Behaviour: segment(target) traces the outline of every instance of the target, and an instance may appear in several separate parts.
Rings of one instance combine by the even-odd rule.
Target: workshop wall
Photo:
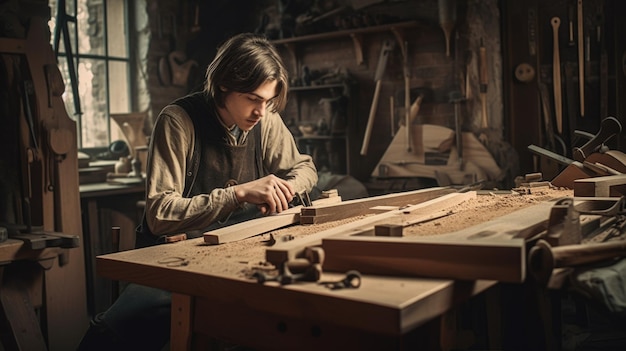
[[[288,2],[290,7],[281,10],[293,20],[276,24],[277,1],[233,1],[190,2],[170,1],[147,1],[152,35],[148,57],[149,90],[153,116],[168,102],[185,92],[200,88],[204,70],[214,55],[216,46],[233,33],[248,31],[262,32],[275,41],[290,71],[292,85],[301,84],[305,68],[311,73],[324,74],[347,72],[354,84],[349,125],[351,174],[361,181],[368,181],[372,172],[404,119],[404,66],[401,44],[390,30],[360,34],[364,61],[358,63],[352,38],[348,35],[293,44],[280,42],[297,34],[325,33],[359,27],[374,27],[382,24],[412,22],[412,26],[402,29],[402,37],[408,48],[409,84],[412,102],[421,92],[424,97],[416,123],[436,124],[454,129],[454,107],[450,100],[450,93],[458,92],[467,97],[461,110],[463,130],[480,132],[481,124],[481,107],[479,98],[478,49],[482,43],[488,52],[489,88],[486,93],[489,127],[493,134],[492,141],[500,141],[503,128],[501,90],[500,19],[498,1],[458,1],[453,9],[456,21],[451,29],[450,54],[446,56],[446,39],[439,20],[439,2],[435,0],[407,1],[325,1],[316,3],[321,7],[318,13],[331,14],[307,27],[301,18],[313,10],[313,1]],[[366,156],[359,154],[375,89],[375,75],[382,45],[385,40],[394,41],[396,45],[389,57],[382,80],[371,140]],[[164,84],[159,79],[159,60],[174,51],[184,52],[184,58],[178,60],[178,67],[189,73],[185,85]],[[290,102],[283,116],[287,122],[297,115],[307,111],[319,112],[319,108],[310,109],[297,103],[298,97],[291,93]],[[300,122],[319,121],[320,115],[303,115]],[[341,7],[350,4],[354,8],[372,3],[357,11]],[[394,99],[394,117],[391,116],[390,97]],[[297,54],[290,53],[295,45]]]

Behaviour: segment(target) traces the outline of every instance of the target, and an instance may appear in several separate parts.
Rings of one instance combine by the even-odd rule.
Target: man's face
[[[265,114],[268,106],[276,96],[277,80],[271,80],[262,84],[254,91],[247,93],[243,93],[232,91],[227,92],[224,102],[224,108],[218,108],[219,114],[225,124],[230,127],[235,124],[242,130],[247,131],[251,130],[260,120]]]

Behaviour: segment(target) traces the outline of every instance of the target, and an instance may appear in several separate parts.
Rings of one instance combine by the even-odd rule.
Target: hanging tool
[[[558,133],[561,134],[562,132],[562,107],[561,84],[560,58],[559,49],[559,40],[558,35],[560,23],[561,22],[559,17],[554,17],[551,19],[551,23],[553,30],[553,89],[554,93],[555,115]]]
[[[583,4],[582,0],[577,0],[577,9],[578,17],[577,21],[578,39],[578,60],[579,82],[580,106],[580,114],[583,118],[585,114],[585,106],[584,102],[585,98],[584,89],[584,51],[583,42],[584,38],[583,33],[584,20],[583,15]]]
[[[574,36],[574,24],[573,26],[575,15],[575,11],[574,7],[571,3],[569,4],[568,5],[568,11],[569,35],[568,46],[573,46],[575,45]]]
[[[451,34],[454,28],[456,19],[456,0],[438,0],[439,19],[439,23],[444,33],[446,42],[446,56],[450,57],[450,42]]]
[[[73,22],[76,26],[76,16],[71,16],[66,13],[66,0],[58,0],[57,7],[56,24],[53,39],[53,47],[55,55],[58,60],[59,52],[59,44],[62,34],[65,53],[71,85],[74,104],[74,114],[79,116],[82,115],[77,75],[75,69],[75,65],[74,56],[72,51],[71,40],[68,26],[68,22]]]
[[[363,140],[363,142],[360,154],[364,156],[367,154],[369,142],[373,128],[374,118],[376,113],[381,86],[389,55],[395,46],[394,41],[388,40],[383,42],[374,79],[376,83],[374,94],[366,128]]]
[[[405,110],[405,117],[407,148],[407,152],[412,152],[411,141],[411,122],[410,111],[411,107],[410,96],[410,72],[408,56],[408,42],[405,41],[402,49],[403,59],[403,68],[405,96],[404,100]]]
[[[479,50],[479,57],[480,61],[479,64],[480,72],[479,70],[480,87],[479,85],[482,111],[481,118],[481,129],[483,129],[483,133],[478,137],[483,143],[486,142],[486,131],[488,128],[487,99],[488,75],[488,69],[486,47],[485,48],[482,38]]]
[[[462,94],[458,91],[454,91],[449,94],[449,102],[454,103],[455,132],[457,152],[458,154],[459,169],[464,171],[463,154],[462,131],[462,126],[460,112],[460,104],[463,100]]]

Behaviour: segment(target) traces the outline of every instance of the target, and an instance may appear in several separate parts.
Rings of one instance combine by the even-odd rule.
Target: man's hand
[[[293,187],[286,181],[271,174],[262,178],[247,183],[239,184],[234,186],[235,194],[239,202],[246,202],[258,205],[262,213],[266,215],[274,213],[279,213],[287,209],[295,194]]]

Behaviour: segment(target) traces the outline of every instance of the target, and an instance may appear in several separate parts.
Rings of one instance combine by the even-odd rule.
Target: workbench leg
[[[28,279],[28,275],[18,274],[7,271],[6,278],[4,275],[5,266],[0,266],[0,303],[1,311],[0,322],[2,326],[0,334],[0,339],[1,345],[7,350],[47,350],[47,346],[42,334],[40,324],[33,307],[28,293],[28,289],[32,283],[32,279]]]
[[[192,328],[193,324],[193,298],[190,296],[176,293],[172,293],[171,304],[171,329],[170,346],[171,350],[190,350],[193,332]]]

